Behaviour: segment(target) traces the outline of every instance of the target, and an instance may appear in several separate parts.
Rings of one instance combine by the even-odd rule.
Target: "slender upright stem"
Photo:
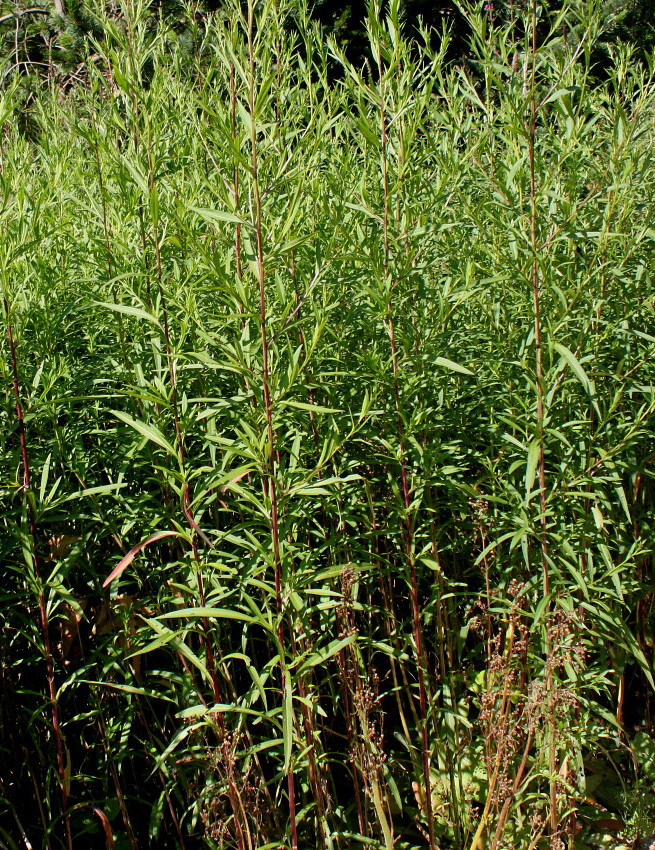
[[[157,287],[161,306],[165,349],[171,389],[171,402],[176,446],[182,478],[182,507],[191,535],[191,546],[198,586],[198,598],[200,606],[204,608],[206,598],[202,568],[198,545],[198,534],[204,536],[193,517],[191,491],[186,472],[186,450],[179,409],[176,366],[172,346],[167,303],[164,291],[163,273],[160,244],[158,222],[155,216],[152,222],[152,238],[155,254]],[[228,780],[228,791],[233,814],[239,850],[246,850],[246,846],[238,790],[231,766],[231,755],[227,750],[227,740],[225,734],[225,724],[222,712],[218,712],[217,717]],[[202,617],[203,639],[207,660],[207,667],[211,680],[213,697],[216,703],[221,702],[221,693],[218,679],[218,672],[211,639],[211,627],[207,617]],[[148,167],[148,184],[151,197],[156,190],[154,175],[155,171],[152,155],[152,144],[150,123],[146,135],[146,151]]]
[[[236,148],[237,140],[237,109],[235,64],[231,61],[230,66],[230,126],[232,143]],[[241,284],[243,278],[242,255],[242,223],[237,222],[235,228],[235,256],[237,281]],[[233,185],[232,189],[235,213],[239,213],[240,201],[240,180],[238,159],[234,156],[233,167]],[[238,307],[240,313],[244,312],[244,305],[240,301]],[[246,323],[243,318],[241,324],[243,329]]]
[[[537,0],[533,0],[532,9],[532,50],[530,110],[528,131],[529,137],[528,149],[530,176],[530,223],[532,256],[531,280],[532,286],[535,344],[535,365],[537,396],[537,437],[539,444],[537,471],[540,490],[540,508],[542,575],[542,589],[545,597],[550,593],[550,580],[547,556],[546,480],[545,473],[544,430],[543,354],[541,313],[537,229],[537,203],[535,157],[535,145],[537,114],[536,90],[537,14],[536,6]]]
[[[262,384],[267,434],[267,460],[264,478],[264,486],[271,503],[271,517],[273,552],[275,567],[275,579],[276,601],[278,613],[282,613],[282,576],[279,539],[279,526],[276,482],[275,477],[275,438],[273,428],[272,406],[270,390],[269,357],[269,347],[265,285],[265,270],[262,223],[261,195],[259,181],[257,136],[255,110],[255,66],[253,36],[254,14],[252,1],[248,9],[248,37],[250,72],[249,105],[251,117],[251,134],[253,193],[255,205],[255,224],[260,313],[260,325],[262,352]],[[280,629],[284,628],[280,620]]]
[[[255,104],[256,84],[254,38],[254,1],[249,0],[247,18],[248,57],[249,61],[249,109],[251,129],[251,148],[252,190],[255,209],[256,261],[259,292],[261,340],[262,352],[262,383],[268,446],[263,482],[265,494],[269,498],[271,507],[271,529],[275,577],[276,606],[279,620],[278,635],[282,651],[280,662],[283,689],[286,676],[286,665],[282,655],[285,645],[285,633],[283,616],[282,581],[282,565],[280,551],[278,503],[275,473],[275,437],[273,427],[272,405],[270,389],[269,358],[269,347],[265,284],[265,268],[262,223],[262,208],[258,166],[257,122]],[[294,771],[289,764],[287,779],[292,850],[297,850],[298,844],[295,805],[295,794]]]
[[[436,849],[431,790],[429,744],[427,717],[427,691],[425,677],[424,658],[416,560],[414,553],[414,531],[411,513],[411,498],[407,465],[405,429],[403,420],[400,394],[399,359],[396,338],[395,317],[392,296],[392,285],[390,281],[390,240],[389,236],[390,198],[388,166],[388,137],[385,92],[385,84],[381,54],[378,49],[377,60],[379,76],[380,111],[381,163],[384,199],[383,222],[384,262],[385,285],[390,286],[387,310],[387,328],[392,357],[393,391],[399,446],[401,481],[405,516],[405,543],[410,572],[410,592],[412,612],[412,626],[416,651],[421,727],[421,755],[426,807],[426,816],[428,823],[430,850]]]
[[[543,356],[541,304],[541,285],[539,275],[537,224],[537,197],[535,160],[537,115],[538,110],[536,88],[537,40],[537,0],[532,0],[531,13],[531,40],[530,102],[528,124],[528,147],[530,182],[530,231],[532,255],[531,277],[533,304],[535,344],[535,364],[537,415],[536,423],[538,446],[537,472],[540,494],[540,545],[542,572],[542,593],[545,599],[550,596],[551,587],[548,557],[546,480],[545,463]],[[556,731],[554,716],[554,684],[551,660],[552,648],[549,632],[548,617],[546,623],[546,688],[548,695],[548,707],[549,745],[548,749],[550,782],[550,836],[555,837],[559,831],[556,771],[557,766]]]

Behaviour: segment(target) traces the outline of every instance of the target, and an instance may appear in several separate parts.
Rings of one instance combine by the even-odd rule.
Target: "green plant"
[[[370,64],[357,68],[298,3],[235,2],[199,24],[194,6],[184,12],[195,50],[144,1],[128,0],[105,17],[76,87],[35,91],[30,108],[37,132],[27,136],[14,125],[21,92],[8,88],[0,105],[0,267],[6,335],[0,365],[6,385],[0,434],[0,752],[9,769],[0,776],[0,841],[7,845],[240,848],[475,848],[583,846],[600,815],[626,819],[626,798],[650,799],[649,761],[631,757],[650,742],[652,631],[653,288],[652,279],[653,81],[627,50],[616,50],[604,80],[592,76],[601,15],[572,1],[554,12],[535,0],[507,21],[469,7],[471,45],[466,60],[449,61],[449,45],[407,41],[399,5],[370,6],[366,34]]]

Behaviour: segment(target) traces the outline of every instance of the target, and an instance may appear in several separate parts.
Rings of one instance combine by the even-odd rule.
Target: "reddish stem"
[[[280,551],[279,526],[277,491],[275,476],[275,438],[273,427],[272,404],[270,390],[269,359],[269,346],[265,286],[265,269],[263,244],[261,194],[259,183],[257,137],[255,105],[255,61],[253,35],[254,31],[254,11],[253,0],[249,0],[247,28],[249,64],[249,110],[250,114],[253,194],[255,205],[255,222],[260,311],[260,319],[262,354],[262,380],[268,447],[263,483],[265,495],[270,498],[271,510],[271,529],[275,574],[276,607],[279,619],[278,634],[281,647],[280,668],[283,686],[286,666],[283,656],[285,644],[282,591],[282,565]],[[298,844],[296,819],[295,788],[293,769],[290,765],[287,772],[291,841],[292,850],[297,850]]]

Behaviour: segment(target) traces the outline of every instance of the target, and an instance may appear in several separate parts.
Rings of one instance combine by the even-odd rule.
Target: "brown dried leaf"
[[[80,536],[65,534],[54,535],[47,541],[50,548],[50,560],[54,561],[58,561],[66,557],[73,545],[77,542],[83,540]]]

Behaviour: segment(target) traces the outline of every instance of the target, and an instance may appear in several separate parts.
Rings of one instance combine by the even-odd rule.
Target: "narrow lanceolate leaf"
[[[308,668],[314,667],[325,662],[341,651],[345,647],[352,644],[358,637],[354,634],[342,639],[333,641],[322,649],[314,653],[307,658],[299,669],[299,673]]]
[[[253,618],[238,611],[220,608],[204,606],[205,607],[184,608],[174,611],[170,611],[160,615],[157,619],[159,620],[181,618],[208,618],[231,619],[238,620],[249,623],[257,622]]]
[[[211,209],[207,209],[195,207],[191,207],[190,210],[198,215],[205,220],[211,223],[217,223],[226,222],[244,225],[249,224],[246,220],[233,213],[226,211]]]
[[[170,646],[191,662],[202,675],[206,682],[211,683],[211,677],[205,664],[179,635],[179,633],[174,632],[153,618],[149,618],[143,617],[144,621]],[[145,649],[141,652],[133,653],[132,658],[149,650]]]
[[[180,537],[179,533],[172,531],[161,531],[147,538],[139,543],[123,557],[103,582],[103,587],[107,586],[114,580],[119,577],[132,562],[137,554],[144,548],[152,543],[164,538],[173,536]]]
[[[156,317],[149,313],[144,309],[128,305],[103,302],[98,301],[93,303],[101,307],[120,313],[143,319],[161,328],[160,322]]]
[[[283,732],[284,754],[284,770],[288,772],[291,762],[293,747],[293,693],[290,675],[288,670],[284,670],[283,716]]]
[[[595,399],[595,388],[578,359],[568,347],[556,342],[553,344],[555,349],[567,363],[580,383],[592,400],[597,409],[597,405]]]
[[[117,683],[81,679],[77,681],[87,684],[94,685],[120,691],[125,693],[138,695],[149,698],[158,699],[165,701],[174,703],[175,701],[165,694],[149,689]]]
[[[337,408],[332,408],[286,399],[281,399],[276,404],[277,407],[286,406],[295,408],[300,410],[309,411],[322,414],[337,413],[342,413],[343,411]]]
[[[88,488],[68,494],[57,499],[53,502],[53,506],[58,506],[67,502],[99,495],[107,495],[122,489],[127,486],[124,481],[119,483],[109,484]],[[52,490],[49,497],[52,498],[53,492]]]
[[[526,500],[529,500],[534,484],[541,447],[541,443],[539,439],[534,439],[530,444],[527,457],[525,479],[525,484]]]
[[[474,373],[468,368],[447,358],[440,356],[434,357],[434,363],[452,371],[467,375],[474,376]]]
[[[141,169],[138,165],[136,165],[126,156],[121,156],[120,160],[127,170],[136,184],[142,192],[145,197],[149,196],[149,190],[148,182]]]
[[[112,410],[111,412],[119,419],[145,437],[167,451],[171,455],[177,458],[177,452],[171,444],[164,436],[160,430],[155,426],[136,419],[127,414],[120,411]]]

